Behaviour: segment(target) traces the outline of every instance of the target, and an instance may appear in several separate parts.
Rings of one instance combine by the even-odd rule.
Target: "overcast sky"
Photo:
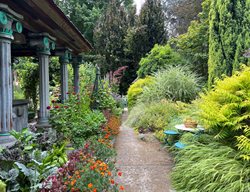
[[[137,14],[141,8],[142,4],[146,1],[144,0],[134,0],[134,1],[137,6]]]

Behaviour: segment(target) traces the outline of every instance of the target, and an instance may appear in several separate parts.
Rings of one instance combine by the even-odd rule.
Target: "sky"
[[[137,12],[138,14],[140,10],[142,5],[145,1],[146,0],[134,0],[135,3],[137,7]]]

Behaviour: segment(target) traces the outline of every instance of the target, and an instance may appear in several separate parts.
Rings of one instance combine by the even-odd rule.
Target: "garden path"
[[[123,173],[118,182],[125,186],[125,192],[171,192],[170,185],[170,181],[169,177],[172,166],[172,160],[169,154],[164,150],[159,142],[151,135],[147,135],[144,141],[137,136],[132,128],[128,127],[123,124],[121,127],[120,132],[116,140],[115,146],[118,154],[116,166]]]

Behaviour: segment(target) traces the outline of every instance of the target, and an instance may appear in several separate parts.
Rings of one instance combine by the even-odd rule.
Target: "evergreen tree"
[[[132,23],[131,17],[129,21],[128,13],[131,8],[131,6],[125,7],[121,1],[117,0],[111,0],[107,8],[105,13],[102,17],[98,22],[98,24],[95,29],[95,46],[97,53],[103,56],[104,60],[102,64],[102,70],[103,74],[117,70],[120,67],[126,65],[126,58],[124,52],[124,40],[129,24],[130,20]]]
[[[109,0],[94,0],[96,1],[90,0],[55,0],[55,2],[69,18],[77,27],[92,44],[93,42],[93,31],[96,25],[97,21],[101,16],[104,11],[106,10]]]
[[[215,78],[220,78],[223,74],[228,75],[232,75],[233,71],[238,70],[241,62],[246,63],[247,59],[243,57],[243,52],[250,47],[250,0],[223,0],[225,1],[217,0],[212,0],[211,8],[210,12],[209,43],[209,58],[208,62],[209,76],[209,85],[211,86]]]
[[[207,81],[208,77],[208,51],[209,47],[208,43],[209,35],[209,15],[211,0],[204,0],[202,4],[202,12],[198,14],[198,19],[191,22],[191,23],[188,29],[187,33],[180,35],[176,38],[174,38],[170,40],[171,46],[175,48],[177,52],[179,52],[185,59],[192,70],[193,71],[201,77],[205,81]]]
[[[166,35],[164,19],[164,15],[163,8],[161,2],[161,0],[146,0],[143,6],[142,7],[139,17],[139,26],[146,26],[146,41],[142,43],[144,44],[142,45],[146,47],[145,52],[145,53],[149,52],[153,47],[156,44],[162,44],[166,42]]]
[[[153,48],[155,44],[164,44],[167,39],[166,30],[165,32],[164,14],[162,5],[160,0],[146,0],[144,4],[138,17],[135,25],[130,26],[127,32],[125,39],[125,52],[128,60],[129,66],[121,82],[121,91],[126,92],[129,85],[135,80],[137,76],[136,72],[138,69],[141,58],[145,57],[148,52]]]

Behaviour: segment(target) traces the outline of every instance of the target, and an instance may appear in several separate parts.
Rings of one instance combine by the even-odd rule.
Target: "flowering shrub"
[[[119,129],[121,125],[121,121],[120,118],[115,116],[111,115],[105,127],[104,126],[104,130],[107,134],[116,135],[119,133]]]
[[[116,183],[114,177],[117,175],[121,177],[122,173],[117,171],[114,166],[114,162],[109,159],[114,156],[114,153],[106,153],[108,148],[111,152],[112,149],[107,146],[106,143],[97,141],[96,143],[90,142],[86,143],[83,149],[77,150],[73,152],[69,155],[69,162],[59,169],[56,175],[49,176],[45,182],[44,180],[43,187],[41,192],[49,192],[80,191],[89,191],[93,192],[104,191],[115,191],[124,190],[124,186],[120,186]],[[106,150],[101,150],[106,146]],[[102,155],[107,155],[105,158]]]
[[[92,111],[90,108],[90,100],[88,96],[84,95],[81,97],[73,92],[72,94],[69,94],[69,99],[66,103],[62,104],[58,104],[52,101],[52,106],[48,106],[51,111],[51,115],[50,122],[54,129],[60,134],[59,138],[62,140],[70,140],[75,147],[82,147],[84,142],[82,142],[92,136],[100,134],[101,129],[101,125],[106,121],[102,113],[98,111]]]

